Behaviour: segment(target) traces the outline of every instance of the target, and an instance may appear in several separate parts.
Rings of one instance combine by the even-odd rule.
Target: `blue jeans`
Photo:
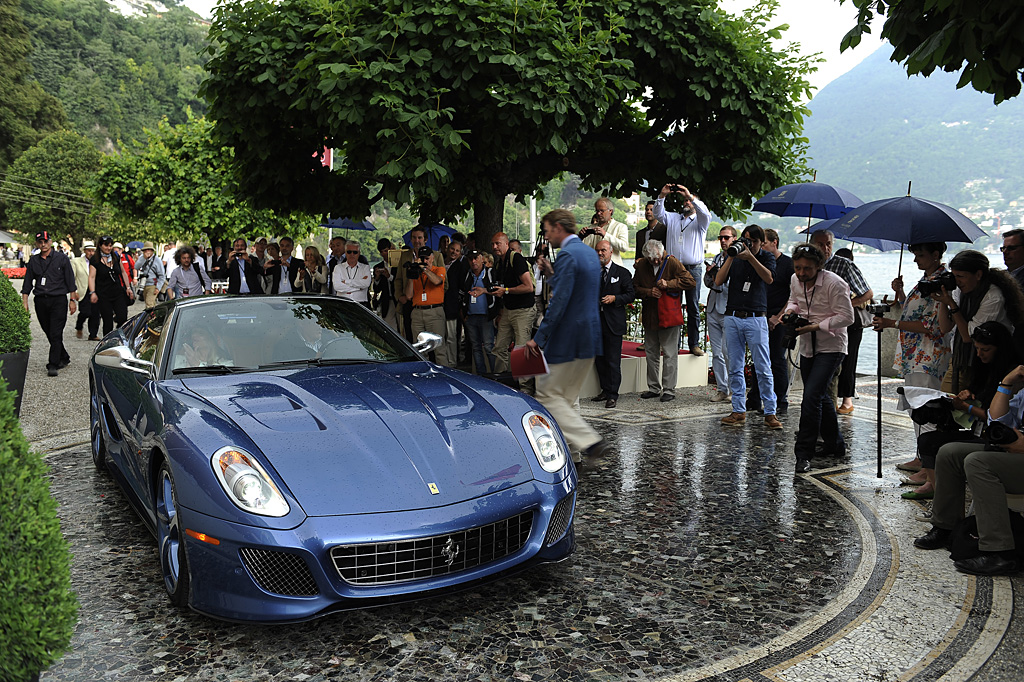
[[[787,349],[782,342],[783,325],[779,324],[769,331],[769,353],[773,378],[773,387],[775,392],[777,404],[777,410],[788,410],[789,370],[789,361],[787,357]],[[761,401],[759,391],[756,385],[749,390],[746,403],[748,411],[761,409]]]
[[[776,414],[776,403],[768,349],[768,329],[767,320],[765,316],[744,318],[726,314],[725,321],[725,334],[728,357],[732,411],[739,413],[746,413],[746,386],[744,374],[746,350],[749,346],[766,416]]]
[[[465,323],[466,330],[471,346],[477,374],[495,371],[495,358],[492,353],[494,342],[494,327],[493,323],[486,314],[472,314],[467,316]]]
[[[728,355],[724,330],[725,318],[724,313],[717,313],[707,308],[706,315],[708,333],[712,354],[712,364],[718,390],[724,393],[729,393]]]
[[[820,353],[810,357],[800,356],[800,370],[804,385],[800,421],[795,444],[795,452],[797,460],[809,460],[813,457],[819,432],[826,450],[838,453],[845,449],[845,442],[839,430],[835,406],[828,390],[829,384],[840,367],[845,356],[843,353]]]

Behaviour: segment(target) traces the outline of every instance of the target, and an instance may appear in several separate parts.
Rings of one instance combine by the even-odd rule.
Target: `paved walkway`
[[[1022,578],[974,578],[956,573],[944,552],[921,552],[910,543],[928,527],[913,519],[922,506],[900,499],[895,464],[913,450],[910,421],[893,411],[894,382],[883,385],[883,478],[876,478],[875,380],[862,377],[856,413],[841,420],[851,451],[842,461],[817,461],[813,474],[793,476],[792,444],[799,408],[790,410],[783,432],[768,431],[755,420],[740,429],[722,429],[717,420],[723,409],[707,402],[708,388],[683,390],[673,403],[642,401],[635,395],[623,396],[614,411],[583,404],[584,415],[616,446],[605,466],[583,468],[576,524],[580,550],[565,563],[443,599],[335,615],[309,623],[274,627],[226,624],[171,607],[164,596],[153,541],[109,477],[94,471],[89,456],[86,362],[93,344],[66,336],[73,363],[57,379],[45,376],[45,343],[33,321],[34,344],[22,414],[25,435],[48,457],[64,529],[74,552],[73,581],[83,607],[70,652],[41,677],[45,680],[550,680],[969,680],[1021,680],[1024,627],[1014,613],[1024,607]]]

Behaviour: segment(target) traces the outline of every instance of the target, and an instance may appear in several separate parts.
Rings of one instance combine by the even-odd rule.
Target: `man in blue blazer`
[[[605,239],[595,244],[601,267],[601,275],[599,312],[601,321],[602,351],[595,357],[595,365],[602,391],[591,401],[598,402],[605,400],[605,408],[614,408],[617,403],[621,378],[622,339],[626,331],[626,306],[636,298],[632,282],[632,273],[612,260],[613,252],[611,243]]]
[[[574,408],[582,386],[594,362],[595,356],[601,353],[601,324],[598,310],[600,290],[601,267],[596,251],[582,242],[576,234],[575,216],[567,210],[556,209],[543,216],[542,222],[546,239],[555,248],[561,249],[554,266],[543,256],[538,257],[540,272],[550,281],[551,291],[545,315],[534,337],[526,345],[528,353],[538,355],[542,350],[549,366],[549,373],[536,378],[536,397],[554,417],[570,446],[589,458],[600,458],[607,447],[599,434],[585,422]]]

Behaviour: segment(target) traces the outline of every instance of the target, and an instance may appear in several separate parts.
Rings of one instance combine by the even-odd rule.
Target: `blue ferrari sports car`
[[[566,559],[575,547],[573,525],[577,480],[565,440],[548,412],[530,397],[489,380],[433,364],[423,357],[441,338],[424,332],[412,346],[363,306],[329,296],[210,296],[169,301],[139,314],[100,342],[89,363],[92,453],[97,467],[109,469],[156,538],[164,582],[171,602],[223,620],[300,621],[332,612],[445,593],[503,577],[534,565]]]

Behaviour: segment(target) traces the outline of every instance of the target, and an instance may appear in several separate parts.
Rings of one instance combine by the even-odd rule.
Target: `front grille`
[[[342,579],[353,585],[376,585],[411,581],[455,573],[487,564],[514,553],[524,546],[530,535],[534,513],[530,511],[491,524],[449,534],[403,541],[339,546],[332,548],[331,557]]]
[[[545,546],[550,546],[554,544],[562,538],[570,526],[574,507],[575,491],[568,496],[564,498],[557,504],[552,513],[545,541]]]
[[[317,585],[304,559],[299,555],[277,551],[249,548],[241,548],[240,553],[244,563],[256,583],[267,592],[288,596],[316,596],[319,592]]]

